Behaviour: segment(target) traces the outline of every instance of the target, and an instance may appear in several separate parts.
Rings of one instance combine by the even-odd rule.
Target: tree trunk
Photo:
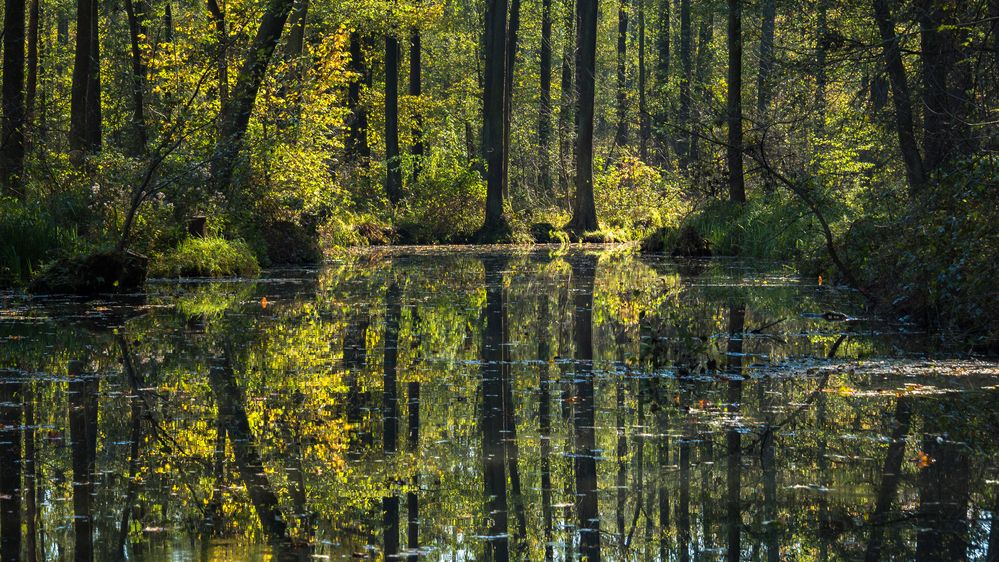
[[[728,0],[728,77],[727,110],[728,135],[727,160],[729,171],[729,195],[731,201],[741,203],[746,201],[743,166],[742,81],[742,0]]]
[[[648,163],[648,146],[651,135],[646,92],[647,85],[646,68],[646,35],[645,12],[645,0],[638,0],[638,80],[639,114],[640,158],[643,162]]]
[[[757,80],[757,112],[762,124],[766,124],[766,118],[772,98],[771,74],[774,63],[774,50],[776,5],[775,0],[761,0],[761,35],[759,47],[759,64]]]
[[[873,11],[881,36],[884,57],[892,91],[892,97],[896,112],[896,127],[911,194],[917,192],[924,182],[924,168],[914,132],[914,121],[910,94],[900,50],[899,40],[890,11],[889,0],[873,0]]]
[[[245,136],[257,94],[291,8],[293,0],[269,0],[268,4],[256,36],[250,46],[237,78],[230,102],[223,108],[221,119],[221,132],[215,147],[211,165],[211,175],[210,182],[216,191],[228,195],[232,188],[233,176],[237,167]]]
[[[419,27],[415,26],[411,29],[409,61],[410,65],[409,92],[412,102],[418,105],[422,94],[422,43]],[[418,109],[414,115],[413,133],[414,141],[410,151],[413,158],[413,181],[417,182],[425,154],[425,147],[423,141],[423,121]]]
[[[818,8],[816,42],[816,100],[819,116],[819,128],[824,130],[824,123],[826,107],[827,71],[826,72],[827,50],[828,20],[828,10],[829,4],[828,0],[818,0]]]
[[[402,197],[402,176],[399,149],[398,122],[398,85],[399,63],[399,47],[398,40],[390,34],[385,37],[385,136],[386,150],[385,154],[387,169],[385,188],[386,194],[392,206],[398,204]]]
[[[560,83],[561,93],[559,120],[559,190],[564,196],[567,203],[571,200],[570,187],[574,167],[572,146],[574,133],[572,125],[575,108],[575,92],[573,88],[573,71],[574,49],[573,41],[575,24],[574,9],[574,0],[566,0],[564,4],[565,8],[565,43],[562,54]]]
[[[348,68],[353,74],[348,85],[347,105],[349,112],[347,126],[347,134],[346,147],[347,155],[368,159],[370,155],[370,148],[367,141],[367,112],[360,100],[361,89],[367,72],[363,56],[363,49],[361,37],[358,31],[350,31],[349,43],[350,62]]]
[[[696,133],[691,135],[690,161],[697,161],[700,156],[699,141],[703,118],[703,106],[708,103],[710,93],[707,85],[709,73],[713,60],[712,46],[714,27],[714,13],[708,13],[700,22],[698,34],[698,42],[696,58],[696,77],[698,106],[698,116],[695,123],[691,124],[692,130]]]
[[[551,173],[551,158],[552,116],[551,93],[552,53],[552,0],[542,0],[540,60],[540,91],[539,108],[538,139],[540,158],[539,166],[541,191],[547,197],[554,196]]]
[[[207,5],[214,24],[217,44],[216,61],[220,107],[220,135],[221,133],[221,115],[226,110],[229,100],[228,57],[228,34],[226,28],[225,14],[221,10],[216,0],[207,0]],[[169,4],[167,7],[169,12]]]
[[[505,220],[503,216],[504,197],[506,181],[504,164],[506,147],[504,141],[504,122],[506,31],[507,0],[488,0],[485,18],[485,65],[483,95],[483,122],[482,143],[487,172],[487,190],[485,216],[482,232],[487,237],[505,230]]]
[[[595,68],[597,24],[598,13],[597,0],[577,0],[577,26],[576,72],[578,91],[576,126],[576,194],[573,217],[569,229],[579,234],[599,229],[596,212],[593,190],[593,151],[594,129]]]
[[[573,418],[573,431],[576,447],[573,462],[576,490],[577,523],[579,531],[580,555],[588,562],[601,562],[601,547],[596,458],[603,455],[597,448],[595,437],[595,401],[593,363],[593,321],[592,317],[594,282],[597,260],[595,256],[586,256],[571,261],[573,279],[577,279],[574,305],[575,381],[574,389],[577,401]],[[592,29],[595,36],[596,0],[580,0],[576,6],[583,6],[579,20],[581,30]],[[579,43],[584,50],[590,43],[583,31]],[[581,76],[583,82],[588,80],[578,73],[581,68],[577,66],[577,75]]]
[[[293,60],[300,58],[304,52],[306,23],[309,7],[309,0],[295,0],[293,7],[288,19],[288,37],[286,46],[289,58]],[[298,67],[298,61],[293,64]]]
[[[38,80],[39,48],[39,19],[40,13],[39,0],[30,0],[28,11],[27,48],[26,61],[27,66],[25,111],[26,115],[26,125],[30,127],[34,124],[35,104]]]
[[[923,107],[923,160],[924,174],[928,175],[949,159],[957,147],[956,128],[958,122],[951,92],[948,87],[949,72],[957,63],[957,53],[954,43],[953,18],[947,16],[942,0],[918,0],[915,4],[916,19],[920,25],[921,48],[922,103]]]
[[[671,22],[671,0],[659,0],[659,25],[657,30],[656,45],[657,56],[655,70],[656,92],[656,101],[657,107],[653,126],[657,153],[656,162],[661,164],[665,162],[668,154],[669,140],[668,132],[669,106],[668,89],[670,76],[671,54],[671,38],[670,34]]]
[[[100,151],[101,139],[101,123],[100,66],[98,24],[98,0],[77,0],[77,25],[76,42],[71,94],[70,141],[70,149],[81,156],[86,153],[94,153]]]
[[[503,134],[503,143],[504,149],[503,153],[504,199],[510,200],[509,189],[510,174],[509,170],[510,164],[512,116],[513,90],[516,61],[518,35],[520,23],[520,0],[511,0],[509,22],[506,41],[506,65],[504,77]]]
[[[26,119],[24,93],[25,37],[25,0],[5,0],[3,40],[2,99],[3,116],[2,121],[2,139],[0,139],[0,181],[5,194],[23,198],[24,144],[24,131]]]
[[[125,8],[128,22],[131,53],[132,78],[132,109],[131,122],[133,138],[130,150],[134,156],[144,156],[147,151],[147,134],[144,116],[144,98],[146,75],[145,64],[143,60],[140,43],[141,37],[146,35],[143,23],[145,15],[143,7],[145,0],[124,0]]]
[[[679,89],[680,105],[679,109],[677,151],[682,162],[687,165],[690,160],[690,145],[691,83],[693,76],[691,9],[690,0],[680,0],[680,59],[682,75],[680,79]]]
[[[617,77],[616,110],[618,123],[615,139],[615,144],[620,147],[626,146],[628,139],[627,100],[627,49],[628,13],[627,0],[619,0],[618,19],[617,52]]]

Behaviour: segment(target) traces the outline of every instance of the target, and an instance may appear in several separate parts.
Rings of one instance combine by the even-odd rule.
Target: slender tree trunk
[[[165,3],[163,20],[164,40],[165,43],[172,43],[174,38],[174,30],[172,12],[172,5],[169,1]]]
[[[772,96],[771,76],[774,63],[774,50],[776,7],[776,0],[761,0],[761,35],[759,47],[759,64],[757,80],[757,109],[758,117],[764,126],[766,123]]]
[[[728,133],[727,160],[729,171],[729,195],[731,201],[741,203],[746,201],[745,182],[743,167],[742,66],[742,0],[728,0],[728,80],[727,111]]]
[[[419,26],[413,26],[410,35],[410,41],[409,62],[410,66],[409,79],[409,94],[414,104],[419,104],[422,93],[422,42]],[[409,153],[413,156],[413,182],[417,181],[422,167],[425,154],[425,149],[423,137],[423,125],[422,114],[417,110],[413,118],[413,133],[414,141]]]
[[[309,0],[295,0],[292,10],[289,15],[287,24],[288,30],[288,37],[286,46],[289,57],[294,60],[300,58],[304,52],[305,42],[305,35],[306,25],[310,4]],[[295,67],[300,66],[296,60]]]
[[[132,107],[131,124],[133,137],[130,149],[133,155],[138,156],[146,155],[147,150],[147,134],[144,113],[144,101],[146,74],[145,64],[143,60],[140,42],[142,37],[146,34],[142,21],[145,19],[144,0],[124,0],[125,8],[128,21],[132,72],[131,81]]]
[[[482,142],[486,168],[487,190],[485,216],[482,232],[487,237],[498,234],[505,230],[504,207],[504,197],[506,181],[504,164],[506,148],[504,141],[504,122],[506,35],[507,0],[488,0],[485,18],[485,66],[483,90],[483,123]]]
[[[226,194],[231,192],[233,179],[243,145],[244,139],[255,102],[257,94],[291,8],[293,0],[269,0],[266,10],[261,19],[261,23],[257,33],[247,52],[243,65],[240,70],[230,101],[223,109],[221,117],[221,132],[215,147],[211,165],[210,182],[217,191]]]
[[[914,132],[914,123],[910,92],[902,59],[899,40],[892,17],[888,0],[873,0],[874,15],[881,35],[883,53],[892,91],[892,97],[896,112],[896,124],[897,132],[911,194],[917,192],[924,182],[924,168]]]
[[[661,164],[666,162],[669,146],[668,123],[670,106],[668,93],[669,89],[671,58],[671,0],[659,0],[659,22],[656,39],[656,49],[657,53],[655,70],[656,96],[655,102],[657,106],[653,128],[653,135],[655,135],[657,156],[655,160]]]
[[[680,59],[682,75],[680,79],[679,90],[680,102],[678,124],[678,153],[682,162],[689,165],[691,136],[690,130],[691,98],[691,84],[693,76],[692,36],[691,15],[691,0],[680,0]]]
[[[816,42],[816,101],[818,109],[820,130],[824,128],[826,106],[827,72],[826,68],[827,54],[828,14],[829,0],[818,0],[818,8]]]
[[[71,94],[70,149],[81,156],[86,153],[94,153],[100,150],[101,142],[101,114],[99,37],[98,36],[98,0],[77,0],[77,26],[75,56]]]
[[[865,562],[876,562],[881,560],[881,553],[885,522],[895,500],[900,479],[905,450],[905,438],[908,433],[912,414],[912,409],[909,399],[899,398],[896,403],[894,422],[895,426],[892,435],[892,440],[888,448],[883,467],[882,476],[876,499],[874,511],[869,519],[871,523],[871,534],[868,540],[865,556]]]
[[[593,290],[597,259],[591,255],[571,261],[573,279],[577,280],[575,298],[574,329],[575,357],[576,361],[575,388],[577,401],[573,423],[576,448],[573,463],[576,487],[577,524],[579,531],[580,554],[588,562],[601,562],[601,537],[598,498],[596,460],[601,454],[597,449],[595,438],[595,419],[592,322]],[[589,5],[580,12],[580,29],[591,29],[591,23],[595,23],[596,11],[596,0],[581,0],[577,5]],[[590,43],[582,36],[579,44],[584,47]],[[588,16],[595,18],[592,22],[588,20]],[[595,40],[595,24],[593,30]]]
[[[952,93],[948,86],[949,73],[958,62],[953,29],[954,19],[947,14],[952,8],[945,8],[946,3],[939,0],[918,0],[915,4],[916,18],[920,26],[921,48],[921,73],[923,85],[922,98],[923,110],[923,165],[925,174],[930,174],[949,159],[957,147],[957,114]]]
[[[651,135],[651,128],[648,114],[646,64],[646,37],[645,0],[638,0],[638,80],[639,114],[640,154],[640,159],[645,163],[649,162],[648,148]]]
[[[347,136],[346,147],[348,156],[359,157],[366,160],[370,157],[370,148],[367,141],[367,112],[360,99],[361,89],[367,72],[363,56],[363,49],[361,37],[358,31],[352,30],[349,36],[349,44],[350,62],[348,68],[353,74],[348,85],[347,105],[349,112],[347,126]]]
[[[510,200],[509,188],[510,176],[509,170],[510,164],[513,93],[518,37],[520,22],[520,0],[511,0],[509,22],[506,41],[506,65],[504,77],[503,134],[503,143],[504,149],[503,154],[504,200]]]
[[[540,90],[538,136],[538,140],[540,156],[539,168],[541,189],[544,194],[549,197],[554,195],[551,174],[551,167],[552,107],[551,103],[552,45],[552,0],[542,0],[540,60]]]
[[[24,132],[26,120],[24,90],[25,44],[25,0],[5,0],[3,40],[2,99],[2,138],[0,138],[0,181],[5,194],[23,198],[24,146]]]
[[[229,101],[228,55],[228,35],[225,16],[216,0],[207,0],[207,5],[214,24],[216,37],[216,62],[220,108],[220,120],[219,124],[221,133],[221,115],[225,111]],[[167,7],[169,12],[169,4]]]
[[[700,133],[703,128],[702,121],[704,121],[704,107],[709,101],[709,90],[707,85],[709,73],[713,60],[712,46],[714,27],[714,13],[709,13],[700,21],[698,35],[698,42],[696,58],[697,112],[696,122],[691,124],[692,130],[696,132],[691,136],[690,157],[690,162],[696,162],[700,157],[699,139]]]
[[[30,128],[34,123],[36,109],[35,104],[38,81],[39,57],[39,23],[40,11],[39,0],[29,0],[28,11],[27,46],[26,62],[27,67],[25,103],[26,125]]]
[[[83,362],[70,360],[68,368],[71,381],[69,385],[69,421],[73,475],[72,484],[73,496],[74,562],[90,562],[94,560],[94,520],[93,516],[94,486],[96,460],[99,382],[96,377],[83,372]]]
[[[627,76],[627,53],[628,11],[627,0],[619,0],[618,13],[617,58],[617,92],[616,96],[617,128],[615,139],[615,144],[620,147],[626,146],[628,139],[627,100],[628,91]]]
[[[402,197],[402,173],[399,149],[398,114],[399,43],[394,35],[390,34],[385,37],[385,133],[387,173],[385,187],[386,194],[391,204],[395,205],[399,203]]]
[[[577,24],[576,74],[578,89],[576,128],[576,195],[573,216],[569,228],[578,234],[599,229],[593,191],[593,151],[594,129],[595,66],[598,9],[596,0],[577,0]]]
[[[559,189],[567,203],[567,207],[571,205],[570,185],[572,181],[574,166],[574,159],[572,147],[574,143],[573,117],[575,113],[575,96],[573,75],[574,45],[573,39],[575,26],[574,7],[574,0],[564,1],[565,17],[564,29],[565,43],[563,47],[561,66],[560,85],[561,96],[559,118]]]

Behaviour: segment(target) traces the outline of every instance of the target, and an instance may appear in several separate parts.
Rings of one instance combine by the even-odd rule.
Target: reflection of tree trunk
[[[956,401],[945,400],[942,405],[949,411],[925,415],[922,449],[932,463],[921,470],[918,476],[920,529],[917,536],[916,560],[965,560],[969,540],[968,507],[970,497],[970,475],[971,465],[967,446],[955,442],[943,434],[944,430],[939,427],[940,417],[953,411],[947,421],[965,419]]]
[[[741,547],[740,543],[742,522],[741,517],[741,433],[736,425],[737,419],[731,419],[731,426],[727,432],[727,561],[732,562],[739,562]],[[742,382],[741,377],[742,365],[743,337],[745,318],[745,304],[730,307],[729,320],[729,341],[728,348],[729,370],[732,377],[729,382],[727,401],[730,413],[734,416],[739,414],[742,395]]]
[[[999,493],[996,493],[993,499],[990,522],[990,531],[988,539],[986,562],[999,562]]]
[[[346,404],[346,415],[348,424],[350,428],[349,438],[348,453],[352,458],[359,458],[361,448],[368,443],[370,432],[362,433],[363,408],[368,396],[368,392],[362,392],[360,384],[360,375],[366,361],[366,335],[369,321],[366,315],[356,312],[348,321],[343,347],[343,359],[344,367],[347,371],[347,380],[348,390]]]
[[[516,519],[520,546],[524,546],[527,536],[525,511],[521,487],[519,468],[519,447],[517,442],[516,417],[516,406],[514,402],[512,388],[514,384],[509,353],[509,346],[505,345],[509,340],[509,326],[504,317],[503,332],[503,348],[501,373],[502,377],[502,385],[504,448],[509,474],[511,498]]]
[[[83,363],[78,361],[70,361],[68,368],[70,378],[69,389],[69,424],[70,428],[73,474],[74,529],[75,533],[74,558],[75,562],[91,562],[94,558],[93,531],[93,477],[95,473],[99,382],[97,378],[83,373]]]
[[[542,363],[540,371],[538,407],[539,413],[540,461],[543,527],[545,551],[545,561],[550,562],[554,559],[553,544],[552,484],[551,479],[551,426],[550,417],[551,351],[548,339],[549,309],[548,294],[542,294],[539,301],[538,328],[538,358]]]
[[[580,553],[587,562],[599,562],[601,558],[596,459],[600,455],[595,442],[595,420],[592,323],[593,290],[597,257],[587,255],[573,260],[571,264],[573,275],[576,280],[574,330],[576,377],[576,393],[577,403],[573,420],[576,450],[574,464],[579,532]]]
[[[775,442],[776,436],[774,432],[772,406],[769,395],[771,382],[766,380],[758,384],[760,404],[764,411],[765,424],[761,438],[761,467],[763,475],[763,491],[764,495],[763,518],[763,525],[768,562],[780,562],[780,553],[777,532],[777,492],[775,452]]]
[[[280,512],[278,500],[265,474],[263,464],[256,446],[244,406],[245,398],[242,389],[237,385],[232,368],[227,357],[223,360],[215,359],[209,371],[209,380],[217,405],[220,425],[225,427],[236,466],[265,534],[271,542],[280,542],[286,540],[286,524]]]
[[[662,411],[661,404],[656,404],[659,408],[655,414],[658,476],[657,481],[658,513],[659,529],[670,529],[670,509],[669,494],[666,484],[666,469],[669,464],[669,457],[668,422],[666,413]],[[664,532],[660,534],[659,546],[660,558],[666,560],[669,548],[669,534]],[[649,522],[653,521],[650,512]]]
[[[142,439],[142,430],[143,402],[139,393],[142,386],[138,373],[135,369],[127,343],[120,333],[117,338],[118,344],[121,354],[129,390],[130,416],[131,430],[129,452],[127,484],[124,504],[119,527],[119,536],[115,551],[116,555],[123,557],[131,522],[131,518],[137,492],[137,476],[139,464],[140,446]]]
[[[407,494],[407,515],[408,519],[407,532],[407,548],[410,552],[408,559],[412,562],[418,559],[416,551],[419,546],[419,499],[417,493],[419,489],[419,475],[417,471],[412,478],[413,490]],[[409,382],[407,386],[409,423],[407,445],[411,453],[415,456],[419,454],[420,406],[420,382]]]
[[[21,473],[21,408],[13,405],[20,402],[19,383],[0,379],[0,560],[7,562],[16,562],[20,559],[21,545],[21,491],[20,487]],[[5,377],[17,376],[15,371],[0,371]]]
[[[884,522],[895,498],[901,474],[901,470],[905,448],[905,438],[909,430],[912,411],[910,401],[905,398],[901,398],[896,401],[895,419],[895,426],[885,459],[881,483],[877,495],[874,512],[870,518],[871,528],[871,535],[867,546],[865,558],[865,562],[875,562],[881,559],[881,549],[883,544]]]
[[[711,531],[713,520],[711,516],[714,503],[711,492],[711,472],[714,462],[713,441],[714,437],[712,433],[706,432],[703,436],[703,449],[700,451],[703,456],[701,474],[702,478],[701,491],[702,541],[704,550],[712,549]]]
[[[827,493],[830,484],[829,477],[829,464],[826,453],[827,447],[825,435],[826,427],[826,393],[819,393],[816,405],[816,430],[819,437],[817,447],[817,464],[819,475],[819,485],[821,489],[818,501],[819,533],[820,542],[819,561],[824,562],[828,561],[829,547],[829,526],[830,520]]]
[[[382,406],[383,424],[383,450],[388,461],[397,451],[399,417],[397,393],[397,374],[398,344],[401,314],[401,289],[393,282],[388,289],[386,297],[386,319],[384,339],[383,382],[383,402]],[[399,554],[399,496],[394,492],[382,498],[384,545],[384,553],[386,560]]]
[[[222,518],[223,488],[225,480],[226,440],[225,428],[221,417],[217,416],[215,426],[216,435],[213,456],[213,484],[211,496],[205,510],[204,520],[202,524],[202,535],[217,536],[222,532]]]
[[[625,429],[624,374],[616,376],[616,419],[617,441],[616,447],[617,467],[616,483],[617,489],[616,522],[618,537],[618,542],[623,558],[625,554],[625,515],[627,492],[626,486],[627,468],[627,442]],[[623,366],[623,347],[619,346],[619,361]]]
[[[481,371],[482,407],[481,416],[483,471],[486,501],[485,512],[489,525],[485,559],[495,562],[504,562],[508,561],[506,478],[504,462],[503,427],[504,423],[503,402],[502,362],[504,357],[505,309],[502,272],[504,264],[487,258],[483,263],[485,267],[486,298],[485,323],[481,353]]]
[[[679,500],[677,525],[678,529],[678,545],[681,562],[687,562],[690,558],[691,535],[690,522],[690,456],[689,433],[685,431],[679,442]]]
[[[39,532],[38,497],[37,476],[36,429],[37,423],[35,418],[33,382],[25,382],[23,386],[24,422],[24,464],[22,468],[24,475],[24,502],[25,510],[24,515],[27,533],[24,548],[26,556],[26,562],[35,562],[38,558],[39,549],[38,540]]]

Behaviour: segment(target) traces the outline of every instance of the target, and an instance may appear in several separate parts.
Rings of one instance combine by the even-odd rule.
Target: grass
[[[154,277],[213,277],[254,276],[259,274],[260,268],[256,258],[248,245],[240,240],[229,240],[218,237],[207,237],[203,238],[188,238],[182,241],[177,248],[153,260],[149,274]]]

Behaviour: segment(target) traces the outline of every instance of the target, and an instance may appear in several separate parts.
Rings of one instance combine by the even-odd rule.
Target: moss
[[[218,237],[187,238],[176,248],[155,260],[149,273],[155,277],[209,277],[254,276],[259,274],[260,268],[256,258],[247,244],[240,240],[228,240]]]

